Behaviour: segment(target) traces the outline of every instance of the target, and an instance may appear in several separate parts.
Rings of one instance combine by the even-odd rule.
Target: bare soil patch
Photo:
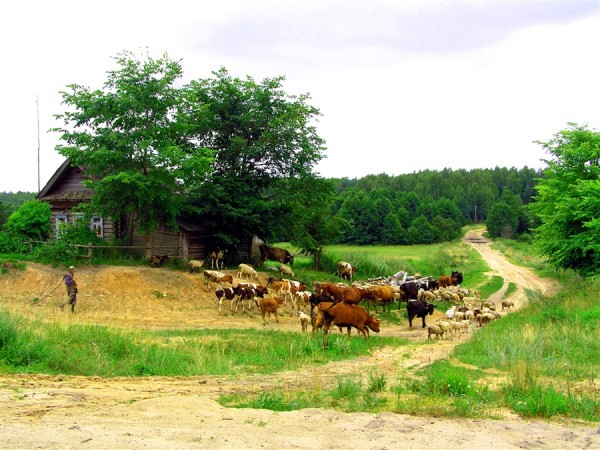
[[[264,410],[224,408],[215,401],[222,393],[266,391],[278,386],[331,388],[340,374],[363,372],[375,367],[393,379],[395,374],[413,371],[449,354],[458,341],[449,340],[426,346],[416,345],[400,349],[382,349],[364,358],[267,376],[247,376],[233,380],[222,377],[165,377],[108,379],[91,377],[64,377],[37,375],[0,375],[0,436],[2,448],[91,449],[128,448],[275,448],[327,449],[356,448],[532,448],[600,448],[600,432],[597,427],[573,422],[524,421],[510,414],[502,420],[439,419],[391,414],[341,413],[332,410],[312,409],[281,413]],[[212,291],[206,292],[199,275],[160,269],[123,267],[79,268],[77,275],[80,289],[78,314],[72,315],[58,307],[65,299],[64,286],[60,285],[62,270],[31,263],[24,273],[14,271],[0,278],[0,306],[25,316],[51,321],[103,324],[116,327],[153,329],[178,328],[264,328],[258,312],[231,314],[225,304],[222,315],[218,313]],[[526,300],[524,288],[537,289],[547,294],[555,293],[557,285],[536,276],[529,270],[510,263],[481,239],[480,233],[471,236],[470,243],[484,256],[494,273],[504,277],[505,287],[491,300],[499,301],[510,281],[520,288],[511,296],[518,309]],[[404,337],[418,343],[427,339],[426,332],[419,327],[411,331],[405,322],[398,325],[383,325],[380,335]],[[274,329],[301,332],[300,324],[286,306],[278,323],[272,321],[266,326]],[[432,322],[444,312],[439,311],[427,320]]]

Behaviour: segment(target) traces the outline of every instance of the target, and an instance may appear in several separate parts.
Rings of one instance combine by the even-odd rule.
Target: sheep
[[[278,271],[280,275],[281,276],[285,275],[283,274],[293,277],[291,278],[295,278],[295,275],[291,268],[284,264],[282,264],[280,263],[278,270]]]
[[[470,320],[462,320],[461,323],[465,331],[463,332],[467,333],[469,331],[470,325]]]
[[[484,301],[482,304],[483,308],[484,307],[490,308],[489,309],[494,311],[496,310],[496,306],[494,302],[490,301]]]
[[[514,302],[509,300],[503,300],[501,303],[502,309],[504,312],[505,308],[506,308],[510,310],[513,306],[514,308]]]
[[[258,279],[258,274],[256,270],[251,266],[243,263],[238,266],[240,270],[238,271],[237,276],[238,278],[242,278],[245,276],[249,279]]]
[[[493,314],[489,313],[482,313],[477,316],[478,326],[481,327],[485,324],[486,324],[492,321],[496,318]]]
[[[454,314],[454,320],[458,321],[462,321],[463,320],[465,316],[465,312],[456,311]]]
[[[447,318],[450,319],[454,318],[455,313],[456,309],[456,306],[452,306],[451,308],[446,311],[446,313],[445,313]]]
[[[443,335],[443,331],[440,326],[436,325],[428,325],[428,340],[431,339],[431,335],[433,334],[438,340]]]
[[[423,291],[421,295],[421,298],[428,302],[432,302],[438,299],[435,293],[430,291],[424,290]]]
[[[459,340],[463,329],[463,325],[461,322],[454,320],[453,320],[449,322],[451,327],[452,334],[454,335],[456,331],[457,333],[458,331]]]
[[[297,316],[298,314],[300,324],[302,328],[302,332],[306,332],[308,327],[309,323],[311,323],[311,317],[309,316],[305,313],[301,311],[298,311]]]
[[[187,264],[188,271],[189,273],[196,272],[200,273],[200,269],[203,265],[205,261],[197,260],[189,260]]]
[[[469,310],[465,312],[464,319],[465,320],[471,321],[472,320],[475,318],[474,312],[470,310]]]
[[[447,338],[448,333],[452,331],[452,328],[449,322],[438,319],[436,322],[437,325],[441,328],[443,332],[446,336]]]

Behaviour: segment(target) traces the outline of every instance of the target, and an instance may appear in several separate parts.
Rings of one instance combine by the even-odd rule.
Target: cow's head
[[[437,306],[431,303],[427,303],[426,306],[427,311],[429,315],[432,315],[436,307]]]
[[[376,317],[369,316],[366,322],[365,323],[372,331],[376,332],[380,332],[380,320]]]

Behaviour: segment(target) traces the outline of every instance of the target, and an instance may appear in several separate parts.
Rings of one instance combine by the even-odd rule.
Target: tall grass
[[[423,276],[432,276],[436,278],[442,275],[449,275],[454,270],[462,271],[465,276],[464,284],[473,287],[483,283],[487,280],[485,272],[489,271],[489,267],[483,262],[478,252],[468,245],[460,242],[439,244],[407,246],[364,246],[332,245],[327,247],[321,259],[321,272],[312,271],[312,258],[300,255],[295,258],[294,270],[297,277],[311,282],[317,280],[340,280],[336,276],[338,261],[343,260],[351,263],[357,267],[355,278],[359,280],[365,280],[369,278],[388,277],[401,271],[406,271],[410,276],[418,272]],[[279,243],[276,245],[285,248],[297,254],[298,250],[285,243]]]
[[[320,337],[311,339],[309,335],[257,330],[192,330],[170,331],[130,331],[90,325],[43,323],[24,319],[0,310],[0,371],[7,372],[45,373],[96,376],[129,376],[152,375],[173,376],[254,374],[296,369],[308,365],[319,364],[366,355],[376,347],[405,345],[407,341],[384,337],[376,339],[348,339],[337,334],[331,335],[328,348],[324,349]]]

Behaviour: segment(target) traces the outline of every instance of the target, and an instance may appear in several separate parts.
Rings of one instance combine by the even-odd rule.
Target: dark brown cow
[[[272,247],[263,244],[259,246],[260,254],[259,266],[263,266],[264,262],[267,260],[278,261],[282,264],[286,264],[289,263],[291,268],[292,266],[293,268],[294,258],[288,250],[282,248]]]
[[[331,326],[344,327],[348,327],[348,336],[350,336],[350,328],[352,327],[357,329],[362,333],[364,338],[368,338],[367,328],[376,332],[380,331],[380,320],[370,315],[360,306],[341,303],[323,302],[318,305],[319,315],[316,321],[317,326],[313,328],[313,332],[318,327],[319,317],[321,318],[323,326],[325,340]]]

